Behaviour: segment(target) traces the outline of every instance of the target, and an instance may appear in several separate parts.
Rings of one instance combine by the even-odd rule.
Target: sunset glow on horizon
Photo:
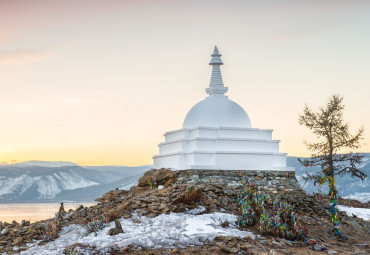
[[[214,46],[218,46],[224,63],[221,70],[229,98],[243,107],[250,117],[253,127],[273,129],[273,138],[280,140],[280,151],[292,156],[309,156],[310,152],[305,147],[303,140],[314,141],[315,137],[305,127],[298,125],[298,116],[302,113],[305,104],[316,110],[325,103],[332,94],[343,95],[345,105],[344,118],[350,125],[352,134],[364,125],[365,135],[360,152],[370,152],[370,2],[337,0],[319,1],[268,0],[260,1],[233,0],[171,1],[167,0],[53,1],[8,1],[0,0],[0,90],[0,165],[31,160],[70,161],[83,165],[126,165],[131,166],[152,164],[152,156],[158,153],[158,144],[163,141],[165,132],[182,128],[183,121],[190,108],[205,97],[211,74],[209,63]]]

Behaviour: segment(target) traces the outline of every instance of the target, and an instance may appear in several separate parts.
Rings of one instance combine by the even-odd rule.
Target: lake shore
[[[60,203],[36,203],[30,202],[32,203],[0,203],[0,221],[4,222],[8,222],[10,223],[15,220],[15,221],[20,222],[23,220],[29,221],[32,223],[39,221],[48,219],[53,218],[55,214],[59,209]],[[65,210],[73,209],[73,210],[77,209],[81,205],[88,207],[92,206],[97,204],[97,202],[93,202],[64,202],[64,206]]]

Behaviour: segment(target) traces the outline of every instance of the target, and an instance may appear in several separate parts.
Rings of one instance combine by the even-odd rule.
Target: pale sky
[[[309,156],[302,141],[315,139],[305,127],[299,126],[298,119],[306,103],[314,109],[326,103],[328,98],[336,92],[344,96],[345,116],[354,133],[360,126],[365,126],[365,137],[361,151],[370,153],[370,1],[312,0],[230,0],[184,1],[180,0],[60,1],[34,1],[0,0],[0,162],[19,162],[29,160],[60,160],[71,161],[84,165],[133,165],[152,164],[152,156],[158,153],[158,144],[164,140],[163,134],[168,131],[181,128],[186,114],[194,104],[206,97],[204,90],[209,84],[211,68],[208,64],[214,45],[218,45],[224,63],[222,70],[225,86],[229,87],[228,97],[242,106],[249,115],[253,127],[274,129],[273,138],[281,141],[279,150],[291,156]]]

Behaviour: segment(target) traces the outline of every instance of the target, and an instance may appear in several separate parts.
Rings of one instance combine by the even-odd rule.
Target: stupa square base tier
[[[288,171],[294,171],[294,168],[286,167],[286,153],[279,153],[279,141],[271,139],[273,130],[269,129],[222,127],[218,128],[210,127],[198,127],[196,128],[186,128],[165,133],[165,142],[159,144],[159,155],[154,156],[154,168],[172,168],[176,170],[194,169],[241,170],[265,170]]]

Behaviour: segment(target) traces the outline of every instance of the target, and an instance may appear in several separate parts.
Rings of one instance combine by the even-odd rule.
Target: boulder
[[[115,235],[119,234],[120,233],[124,233],[121,225],[119,221],[117,220],[115,220],[115,228],[113,228],[108,231],[108,235],[112,236]]]
[[[23,242],[23,238],[22,237],[19,237],[15,238],[12,244],[14,247],[14,245],[18,245],[22,243]]]
[[[139,187],[149,187],[150,185],[148,181],[148,180],[156,187],[161,186],[159,185],[168,186],[174,184],[176,181],[176,174],[172,171],[168,169],[162,169],[156,170],[158,169],[153,169],[148,171],[139,179],[138,184]]]

